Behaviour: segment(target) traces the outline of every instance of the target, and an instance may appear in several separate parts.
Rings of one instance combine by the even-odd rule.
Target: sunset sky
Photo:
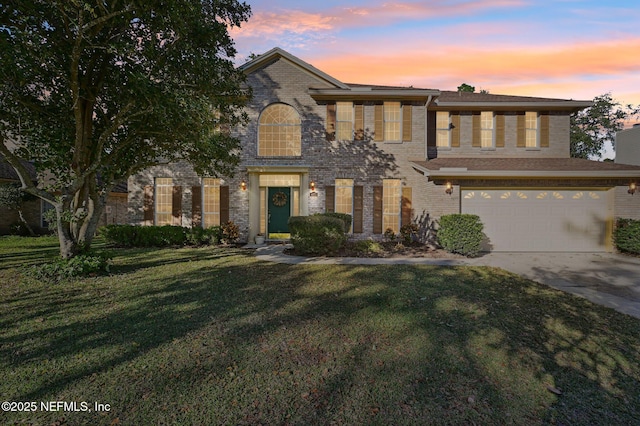
[[[346,0],[247,0],[254,12],[249,22],[232,32],[238,51],[238,63],[242,64],[250,53],[259,54],[278,46],[345,83],[397,85],[446,90],[454,90],[463,82],[492,93],[588,100],[608,92],[620,103],[640,104],[640,1],[562,0],[549,1],[519,0],[430,0],[422,1]]]

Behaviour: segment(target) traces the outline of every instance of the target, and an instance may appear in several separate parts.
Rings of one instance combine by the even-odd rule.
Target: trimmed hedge
[[[352,216],[349,214],[343,213],[328,212],[320,214],[329,217],[333,217],[339,219],[343,221],[345,225],[344,227],[345,233],[349,233],[351,229],[352,220]]]
[[[346,242],[345,230],[346,226],[345,221],[331,214],[316,214],[309,216],[298,216],[290,217],[288,224],[291,235],[291,241],[296,252],[303,255],[322,255],[334,253]]]
[[[480,251],[481,243],[484,237],[483,232],[483,225],[480,220],[479,216],[470,214],[452,214],[442,216],[439,221],[439,228],[437,232],[437,241],[444,249],[452,253],[456,253],[471,257],[477,256]]]
[[[626,219],[621,219],[617,220],[615,229],[613,235],[614,242],[618,251],[634,254],[640,254],[640,220]]]
[[[195,245],[218,244],[221,238],[221,227],[214,227],[203,229],[198,227],[190,228],[175,226],[145,226],[123,225],[108,225],[100,229],[100,233],[105,239],[107,243],[122,247],[157,247],[191,245]]]

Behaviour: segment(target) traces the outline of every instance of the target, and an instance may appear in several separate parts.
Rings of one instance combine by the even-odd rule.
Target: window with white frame
[[[335,212],[348,214],[353,217],[353,202],[354,196],[353,192],[354,188],[354,183],[353,179],[335,179]]]
[[[258,156],[301,156],[301,120],[297,111],[289,105],[283,104],[273,104],[268,106],[263,110],[259,120],[258,151]]]
[[[155,178],[155,225],[159,226],[172,224],[173,190],[173,182],[172,178]]]
[[[402,131],[401,125],[402,121],[401,102],[384,102],[384,137],[385,141],[401,141]]]
[[[390,228],[394,233],[398,233],[400,228],[401,212],[401,183],[400,179],[383,179],[383,232]]]
[[[354,114],[353,102],[336,102],[336,140],[353,140]]]
[[[202,198],[203,207],[202,210],[202,219],[203,227],[207,228],[220,225],[220,179],[214,178],[204,178],[202,188],[203,193]]]
[[[538,148],[538,116],[537,112],[531,111],[526,111],[525,114],[525,138],[526,144],[524,145],[528,148]]]
[[[451,147],[451,131],[450,116],[448,111],[436,111],[436,146],[439,147],[447,148]]]
[[[481,148],[494,148],[494,115],[492,111],[482,111],[480,119],[481,127]]]

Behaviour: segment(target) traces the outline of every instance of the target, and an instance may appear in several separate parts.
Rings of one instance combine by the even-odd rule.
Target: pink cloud
[[[232,34],[234,38],[251,37],[276,37],[287,33],[304,34],[335,31],[348,28],[371,27],[410,20],[416,20],[447,16],[457,16],[471,14],[483,9],[500,8],[510,8],[523,6],[527,3],[522,0],[470,0],[462,2],[454,2],[450,0],[438,0],[430,2],[389,2],[374,4],[368,7],[339,7],[320,13],[306,12],[298,9],[286,10],[281,10],[277,12],[255,11],[248,23],[239,28],[233,29]]]

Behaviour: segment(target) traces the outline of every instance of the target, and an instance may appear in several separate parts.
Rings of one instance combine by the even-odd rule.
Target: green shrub
[[[614,229],[613,238],[617,250],[628,253],[636,254],[640,254],[640,220],[626,219],[617,219],[615,230]]]
[[[350,214],[342,213],[328,212],[327,213],[323,213],[319,214],[324,216],[337,218],[343,221],[344,223],[344,227],[345,233],[349,233],[351,231],[352,217]]]
[[[387,241],[392,242],[396,240],[397,237],[395,233],[391,228],[387,228],[384,232],[383,236],[386,242]]]
[[[76,277],[81,277],[103,273],[108,273],[111,259],[109,256],[102,254],[93,254],[90,253],[78,255],[70,259],[59,259],[26,269],[26,274],[38,280],[53,283],[57,283],[64,280]]]
[[[224,224],[220,226],[220,241],[225,244],[230,244],[234,243],[238,240],[239,236],[239,228],[233,221],[229,221]]]
[[[417,238],[419,230],[418,224],[413,223],[403,225],[400,229],[400,236],[405,244],[409,244],[413,242]]]
[[[195,227],[189,229],[185,232],[186,244],[198,246],[199,245],[215,245],[219,243],[221,235],[221,230],[220,226],[215,226],[207,228]]]
[[[184,245],[186,242],[186,228],[168,225],[162,226],[145,226],[123,225],[108,225],[105,227],[101,228],[100,232],[108,243],[118,246],[125,247],[160,247],[178,245]]]
[[[291,241],[296,252],[303,255],[322,255],[334,253],[343,246],[346,241],[345,228],[345,222],[341,219],[324,214],[319,214],[310,216],[296,216],[289,219],[289,228],[291,235]]]
[[[477,256],[480,251],[481,243],[484,237],[482,230],[483,226],[478,215],[466,214],[451,214],[442,216],[439,221],[439,228],[437,232],[437,241],[444,249],[452,253],[458,253],[470,257]]]
[[[354,243],[354,248],[357,252],[364,253],[379,253],[383,251],[383,248],[379,242],[371,240],[359,240]]]

